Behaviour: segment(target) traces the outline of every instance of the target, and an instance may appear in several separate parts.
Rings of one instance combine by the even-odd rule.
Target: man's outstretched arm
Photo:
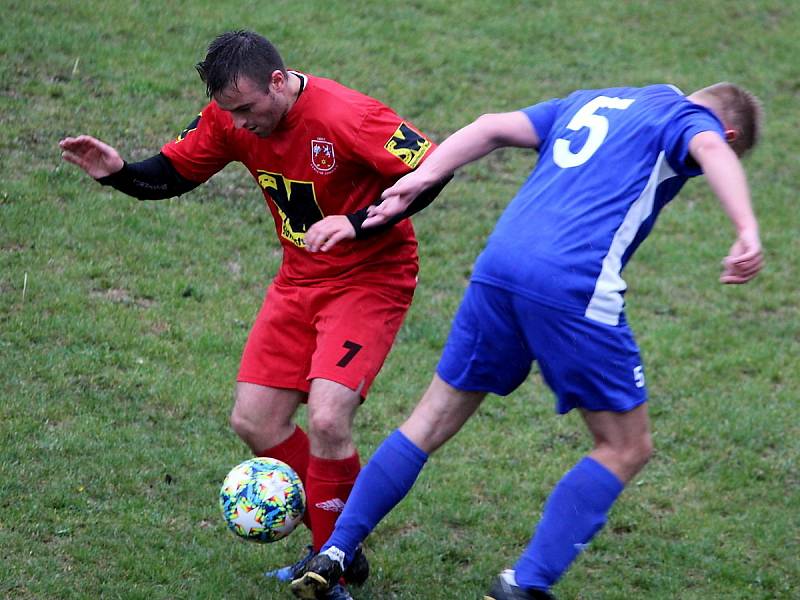
[[[399,214],[403,213],[420,193],[453,174],[457,169],[484,156],[501,147],[519,147],[538,148],[540,139],[530,120],[523,112],[516,112],[485,114],[453,134],[444,141],[419,168],[398,180],[394,185],[383,192],[381,204],[369,208],[369,217],[362,223],[365,228],[381,225]]]
[[[745,283],[755,277],[763,265],[763,256],[759,233],[758,223],[752,208],[749,188],[744,170],[736,154],[722,138],[714,132],[707,131],[695,135],[689,143],[690,154],[701,167],[710,186],[737,231],[737,237],[728,254],[723,260],[723,271],[719,280],[724,283],[737,284]]]
[[[87,135],[64,138],[59,144],[62,150],[62,159],[78,166],[103,185],[109,185],[126,194],[141,199],[162,199],[178,196],[197,187],[199,183],[187,179],[180,175],[169,160],[161,153],[142,161],[134,163],[126,163],[114,148],[97,139]]]

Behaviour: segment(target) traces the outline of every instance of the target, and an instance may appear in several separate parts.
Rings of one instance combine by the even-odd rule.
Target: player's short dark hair
[[[246,77],[267,89],[271,74],[276,70],[286,73],[283,60],[275,46],[261,35],[245,30],[237,30],[223,33],[215,38],[209,45],[205,59],[197,64],[196,68],[205,85],[209,97],[231,85],[236,85],[240,77]]]

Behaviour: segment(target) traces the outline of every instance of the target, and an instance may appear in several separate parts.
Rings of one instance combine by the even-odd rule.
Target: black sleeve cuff
[[[354,229],[356,239],[365,239],[386,231],[400,221],[409,217],[427,207],[438,195],[447,184],[454,177],[451,175],[428,188],[419,194],[406,209],[403,213],[395,216],[386,223],[379,226],[366,228],[362,227],[363,223],[367,218],[368,207],[365,207],[353,213],[346,215]],[[380,204],[381,200],[379,197],[372,205]]]
[[[136,163],[124,163],[122,169],[110,175],[96,179],[101,185],[110,186],[126,194],[142,200],[149,199],[162,199],[178,196],[197,187],[199,183],[187,179],[180,175],[164,154],[160,154]]]

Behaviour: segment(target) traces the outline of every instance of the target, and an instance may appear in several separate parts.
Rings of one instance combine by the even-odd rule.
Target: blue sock
[[[333,546],[345,553],[344,565],[349,565],[358,546],[385,516],[403,499],[413,486],[428,457],[429,456],[407,438],[400,430],[395,430],[378,448],[360,473],[357,479],[343,511],[336,523],[333,534],[323,546],[321,552]]]
[[[585,457],[570,470],[556,486],[546,502],[543,514],[532,539],[515,566],[515,576],[519,587],[547,590],[556,583],[576,557],[606,522],[607,513],[624,487],[621,481],[603,465],[589,457]]]

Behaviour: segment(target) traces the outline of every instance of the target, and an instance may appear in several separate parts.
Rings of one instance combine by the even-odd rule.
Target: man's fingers
[[[324,252],[332,248],[338,243],[343,240],[355,237],[355,231],[346,216],[337,215],[328,217],[313,224],[305,234],[304,239],[307,250],[311,252]]]
[[[727,284],[743,284],[748,282],[755,277],[755,274],[748,276],[728,274],[728,275],[723,274],[720,278],[720,282]]]
[[[104,155],[108,153],[109,147],[103,144],[90,136],[82,135],[77,137],[70,137],[62,139],[59,143],[60,149],[85,154],[92,152],[97,152]]]
[[[305,238],[307,250],[311,252],[325,252],[331,249],[339,242],[347,237],[347,233],[340,230],[333,230],[329,232],[317,231],[310,230],[306,234]]]
[[[340,241],[346,237],[345,232],[337,231],[327,238],[320,248],[321,252],[326,252],[332,248]]]
[[[757,259],[760,260],[761,253],[761,249],[755,249],[733,256],[729,255],[725,260],[726,264],[741,264],[750,262]]]
[[[71,163],[79,165],[80,164],[77,155],[69,151],[63,151],[61,155],[64,160]]]
[[[763,257],[759,251],[752,254],[749,259],[744,259],[744,255],[735,257],[727,256],[723,262],[723,271],[720,277],[721,283],[734,284],[739,284],[748,282],[752,279],[759,273],[763,266]]]
[[[390,218],[381,214],[376,214],[365,219],[362,224],[362,228],[369,228],[381,225],[386,223]]]
[[[729,272],[735,272],[745,274],[754,273],[761,269],[764,263],[763,258],[760,252],[756,252],[749,255],[744,255],[736,257],[728,257],[723,261],[724,271]]]
[[[729,276],[721,276],[719,281],[725,284],[742,284],[748,282],[741,277]]]
[[[368,206],[367,213],[368,217],[384,216],[386,218],[385,216],[387,212],[387,208],[386,201],[378,205]]]
[[[368,216],[372,216],[376,214],[380,214],[382,211],[386,201],[385,200],[379,204],[375,205],[371,205],[367,208],[367,212]]]
[[[81,168],[81,169],[86,170],[88,169],[88,165],[87,165],[83,155],[77,154],[73,152],[69,151],[63,151],[62,154],[62,159]]]
[[[383,191],[381,197],[382,203],[376,206],[382,206],[386,202],[392,199],[396,199],[398,196],[397,192],[395,191],[396,185]]]
[[[87,143],[79,138],[65,138],[59,142],[59,146],[63,149],[77,150],[78,148],[86,147]]]
[[[306,245],[306,249],[311,252],[317,252],[321,244],[324,240],[324,236],[317,229],[316,231],[313,227],[307,231],[304,237]]]

